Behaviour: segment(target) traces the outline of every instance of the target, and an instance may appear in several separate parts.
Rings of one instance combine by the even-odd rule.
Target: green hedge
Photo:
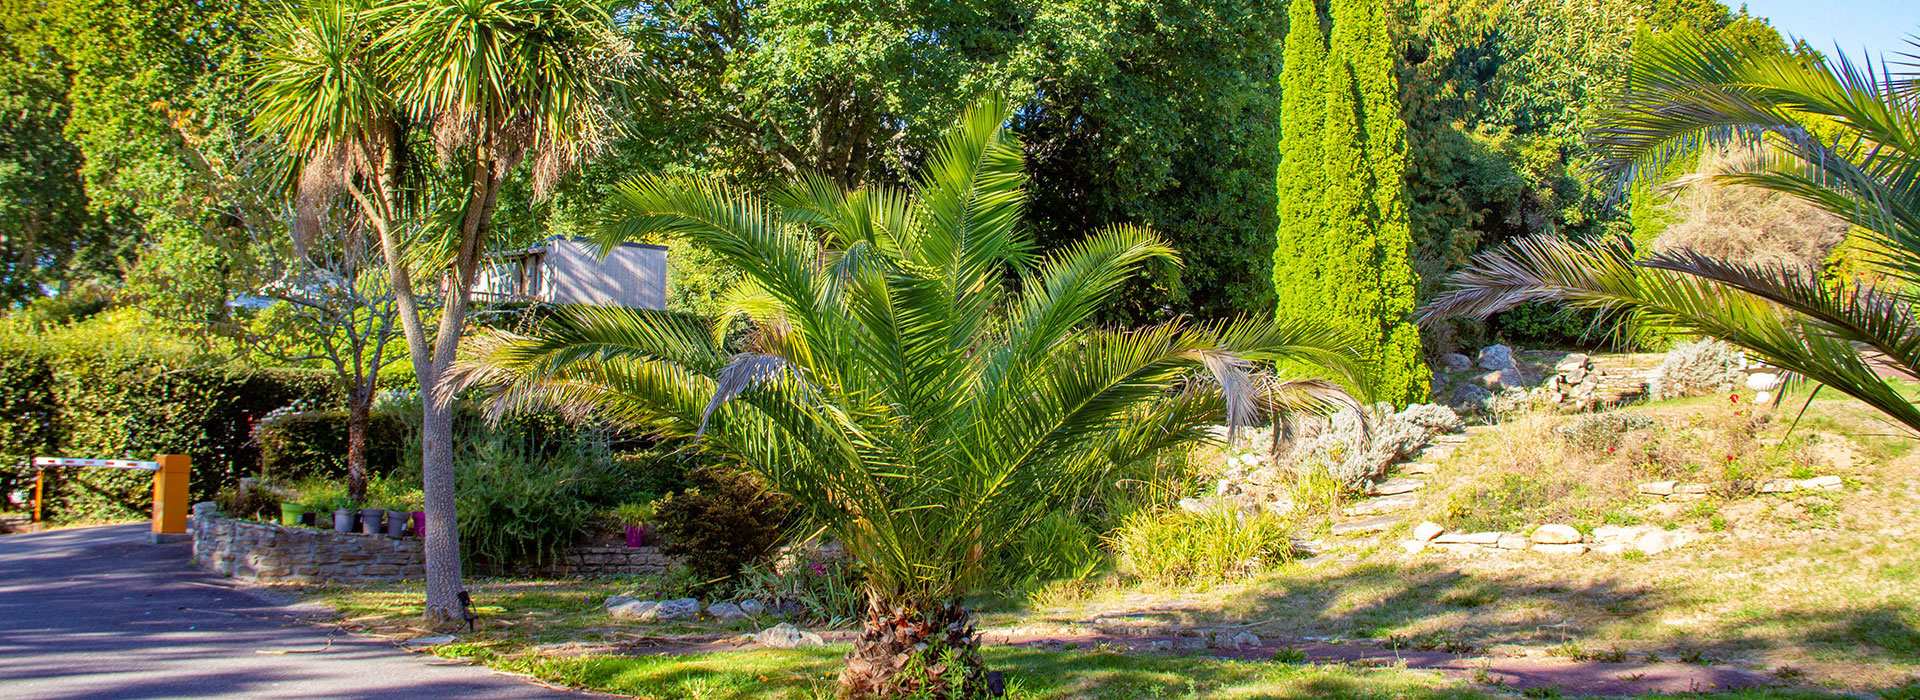
[[[338,397],[330,374],[301,370],[250,370],[203,353],[175,338],[147,331],[121,315],[43,333],[0,333],[0,425],[0,458],[5,458],[8,484],[16,488],[32,479],[31,456],[52,455],[87,458],[151,459],[158,453],[183,453],[193,457],[192,498],[199,501],[259,470],[258,450],[252,439],[252,423],[272,410],[299,400],[331,401]],[[52,473],[47,501],[47,517],[60,520],[139,518],[149,513],[151,477],[148,473],[97,469],[63,469]]]
[[[260,456],[260,474],[264,477],[290,482],[312,476],[345,479],[348,435],[348,413],[344,409],[279,414],[260,424],[255,433]],[[384,412],[374,412],[369,417],[367,442],[369,475],[389,474],[407,463],[410,428],[400,416]]]

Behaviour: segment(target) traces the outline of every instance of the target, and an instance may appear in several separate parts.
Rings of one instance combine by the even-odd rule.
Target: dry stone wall
[[[424,578],[424,554],[421,540],[290,527],[197,514],[189,523],[195,564],[231,577],[261,582],[316,583],[349,583],[391,581]]]

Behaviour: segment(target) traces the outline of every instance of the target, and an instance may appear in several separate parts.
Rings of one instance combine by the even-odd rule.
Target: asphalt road
[[[539,687],[480,668],[443,661],[429,655],[407,653],[386,642],[292,621],[297,612],[190,566],[188,543],[148,545],[145,523],[0,536],[0,698],[46,700],[113,698],[390,698],[557,699],[583,696]],[[323,649],[312,653],[259,653]]]

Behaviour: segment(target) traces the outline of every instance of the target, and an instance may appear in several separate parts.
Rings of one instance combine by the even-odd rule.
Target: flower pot
[[[411,513],[411,518],[414,536],[418,537],[423,536],[426,530],[426,520],[424,512],[416,511]]]
[[[340,533],[350,533],[354,531],[355,517],[356,514],[354,510],[345,508],[338,508],[333,511],[333,531]]]
[[[376,535],[383,533],[382,520],[385,513],[384,509],[363,509],[360,511],[361,517],[361,533],[371,535]]]
[[[307,527],[318,527],[318,520],[319,514],[313,511],[303,508],[303,512],[298,515],[298,524]]]
[[[408,518],[405,512],[393,510],[386,510],[385,515],[386,521],[385,532],[387,536],[396,538],[404,536]]]
[[[625,543],[626,547],[635,548],[644,546],[646,543],[647,530],[645,525],[624,525]]]
[[[298,504],[284,502],[280,504],[280,524],[284,526],[293,526],[298,524],[304,508]]]

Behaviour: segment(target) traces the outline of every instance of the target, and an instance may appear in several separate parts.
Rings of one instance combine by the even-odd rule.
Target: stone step
[[[1416,495],[1409,493],[1401,494],[1368,499],[1355,504],[1343,510],[1343,514],[1351,516],[1360,516],[1404,510],[1417,506],[1420,501]]]
[[[1331,533],[1335,536],[1367,533],[1383,531],[1400,522],[1400,517],[1388,515],[1339,522],[1332,526]]]
[[[1423,488],[1425,481],[1405,477],[1391,479],[1377,484],[1370,488],[1368,493],[1375,496],[1388,496],[1408,493]]]
[[[1437,464],[1431,462],[1419,461],[1405,464],[1401,468],[1401,473],[1409,475],[1428,475],[1438,473]]]

